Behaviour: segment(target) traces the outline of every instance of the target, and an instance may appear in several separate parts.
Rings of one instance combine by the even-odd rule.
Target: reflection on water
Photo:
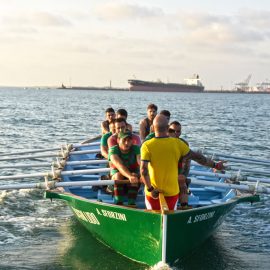
[[[128,259],[117,253],[94,238],[75,218],[71,218],[68,223],[61,228],[61,233],[63,236],[57,247],[57,251],[59,252],[61,265],[67,267],[67,269],[98,269],[109,270],[113,269],[124,270],[128,269],[132,270],[139,269],[146,269],[146,265],[139,264]]]

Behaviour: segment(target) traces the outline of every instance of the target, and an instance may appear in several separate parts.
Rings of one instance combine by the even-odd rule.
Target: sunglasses
[[[181,131],[182,130],[177,130],[170,128],[168,130],[169,133],[180,133]]]

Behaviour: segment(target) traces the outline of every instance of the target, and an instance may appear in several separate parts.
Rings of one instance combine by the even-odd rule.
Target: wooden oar
[[[213,160],[224,160],[236,163],[249,164],[262,165],[269,166],[270,164],[270,160],[263,160],[251,158],[245,157],[241,157],[230,155],[215,153],[214,153],[207,151],[203,150],[205,151],[199,151],[202,152],[204,154],[211,155]]]
[[[77,155],[88,154],[99,153],[100,151],[100,149],[94,149],[90,150],[79,151],[69,152],[60,152],[62,151],[52,154],[34,155],[24,156],[12,157],[4,158],[0,159],[0,161],[20,160],[23,159],[32,159],[39,158],[56,157],[65,158],[69,155]]]
[[[209,186],[225,188],[231,189],[235,189],[249,192],[254,193],[261,193],[270,194],[270,188],[264,187],[266,186],[255,185],[239,184],[241,185],[227,183],[215,182],[213,181],[199,180],[195,178],[191,178],[191,184],[203,186]]]
[[[90,146],[99,146],[100,144],[100,142],[92,142],[94,143],[82,144],[72,144],[66,145],[59,147],[58,145],[58,147],[43,149],[37,149],[21,151],[17,152],[5,153],[0,153],[0,156],[5,156],[18,155],[22,155],[36,153],[47,152],[51,151],[55,151],[63,149],[65,150],[68,149],[78,148]]]
[[[162,214],[166,213],[168,210],[169,212],[169,208],[165,199],[164,194],[160,192],[159,194],[159,198],[160,206]]]
[[[0,185],[0,190],[4,190],[25,189],[34,189],[32,188],[41,189],[46,189],[50,188],[51,189],[59,187],[91,186],[106,185],[120,184],[124,184],[131,183],[127,180],[95,180],[91,181],[86,181],[64,182],[51,181],[47,182],[36,183],[20,184]],[[220,188],[234,189],[241,190],[253,193],[259,193],[270,194],[270,188],[262,186],[256,185],[245,185],[241,184],[241,185],[225,183],[208,181],[204,180],[199,180],[195,178],[191,178],[191,183],[195,185],[205,186],[222,187]],[[162,197],[160,201],[163,201]],[[166,206],[163,207],[166,209]]]
[[[220,153],[216,153],[206,150],[202,150],[204,151],[200,151],[204,154],[212,155],[212,156],[225,158],[225,159],[229,158],[235,160],[241,160],[242,162],[247,161],[251,161],[256,162],[265,163],[269,165],[270,165],[270,160],[254,159],[255,158],[245,157],[241,157],[233,155],[224,154]]]
[[[95,181],[84,181],[64,182],[50,181],[46,183],[46,182],[22,184],[20,184],[0,185],[0,190],[10,190],[29,189],[52,189],[60,187],[75,187],[96,186],[108,185],[121,184],[127,184],[131,182],[128,180],[97,180]]]
[[[226,174],[209,172],[205,171],[190,170],[189,174],[191,175],[204,176],[216,177],[220,178],[224,178],[229,179],[233,181],[245,181],[254,182],[258,182],[258,181],[262,183],[270,183],[270,179],[264,178],[247,177],[239,174],[239,175]]]
[[[55,178],[53,179],[59,178],[62,176],[80,175],[89,174],[93,174],[108,173],[110,170],[110,168],[100,168],[98,169],[90,169],[80,170],[64,171],[56,170],[51,172],[27,174],[14,175],[8,176],[0,176],[0,180],[22,179],[27,178],[44,177],[48,177]]]
[[[231,166],[226,166],[226,170],[238,171],[243,172],[258,174],[263,175],[270,175],[270,171],[268,170],[251,169],[243,168],[239,169],[238,165],[237,167]]]
[[[0,169],[6,169],[23,168],[44,167],[54,166],[55,164],[57,167],[58,163],[59,162],[51,162],[53,163],[47,162],[42,162],[44,163],[39,163],[19,164],[15,163],[17,164],[0,165]],[[94,160],[76,161],[71,161],[63,162],[63,163],[60,161],[59,165],[67,165],[71,166],[82,165],[99,165],[108,164],[108,160],[104,160],[106,159],[102,160]]]

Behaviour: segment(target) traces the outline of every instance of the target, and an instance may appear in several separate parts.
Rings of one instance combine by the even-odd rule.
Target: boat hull
[[[196,87],[180,86],[176,87],[158,86],[146,86],[132,85],[134,86],[130,86],[129,89],[131,91],[135,91],[154,92],[195,92],[193,93],[203,92],[204,90],[204,88],[200,87]]]
[[[52,191],[46,191],[46,198],[56,198],[66,200],[80,223],[98,239],[116,251],[133,260],[150,265],[153,265],[161,261],[172,265],[189,254],[210,236],[222,222],[226,215],[232,210],[235,205],[244,199],[234,199],[229,202],[183,211],[173,211],[163,214],[158,211],[149,211],[141,209],[134,209],[95,201],[82,198],[69,193],[64,193]],[[259,199],[255,196],[247,196],[243,201],[256,201]]]
[[[202,85],[194,85],[184,84],[170,83],[152,82],[136,80],[129,80],[129,90],[132,91],[136,91],[157,92],[203,92],[204,90],[204,86]]]

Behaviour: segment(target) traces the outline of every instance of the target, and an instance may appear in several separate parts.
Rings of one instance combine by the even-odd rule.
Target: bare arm
[[[132,128],[133,129],[131,124],[127,124],[127,129],[131,132],[132,132]]]
[[[119,157],[119,156],[114,154],[110,156],[111,163],[112,162],[115,166],[118,170],[119,170],[120,174],[129,179],[131,183],[135,183],[139,181],[138,177],[131,173],[127,167],[123,165],[122,161]]]
[[[101,146],[101,153],[104,158],[108,159],[108,147],[106,146]]]
[[[190,168],[191,158],[192,154],[191,153],[191,149],[188,154],[182,158],[181,163],[182,161],[182,165],[181,174],[185,176],[186,177],[188,176]]]
[[[140,127],[139,134],[142,141],[145,139],[146,135],[146,124],[144,120],[143,119],[140,123],[139,129]]]
[[[151,186],[151,185],[148,169],[148,162],[146,161],[141,161],[140,171],[141,175],[141,179],[144,184],[148,190]]]
[[[109,132],[109,130],[105,123],[107,122],[105,121],[104,120],[101,124],[101,128],[102,134],[107,134],[105,133]]]
[[[141,157],[139,153],[136,157],[137,163],[139,166],[141,162]]]
[[[213,160],[204,156],[204,155],[198,152],[195,152],[191,150],[191,159],[204,166],[211,167],[209,168],[214,168],[218,170],[223,170],[225,169],[224,164],[227,161],[222,161],[216,162]]]

